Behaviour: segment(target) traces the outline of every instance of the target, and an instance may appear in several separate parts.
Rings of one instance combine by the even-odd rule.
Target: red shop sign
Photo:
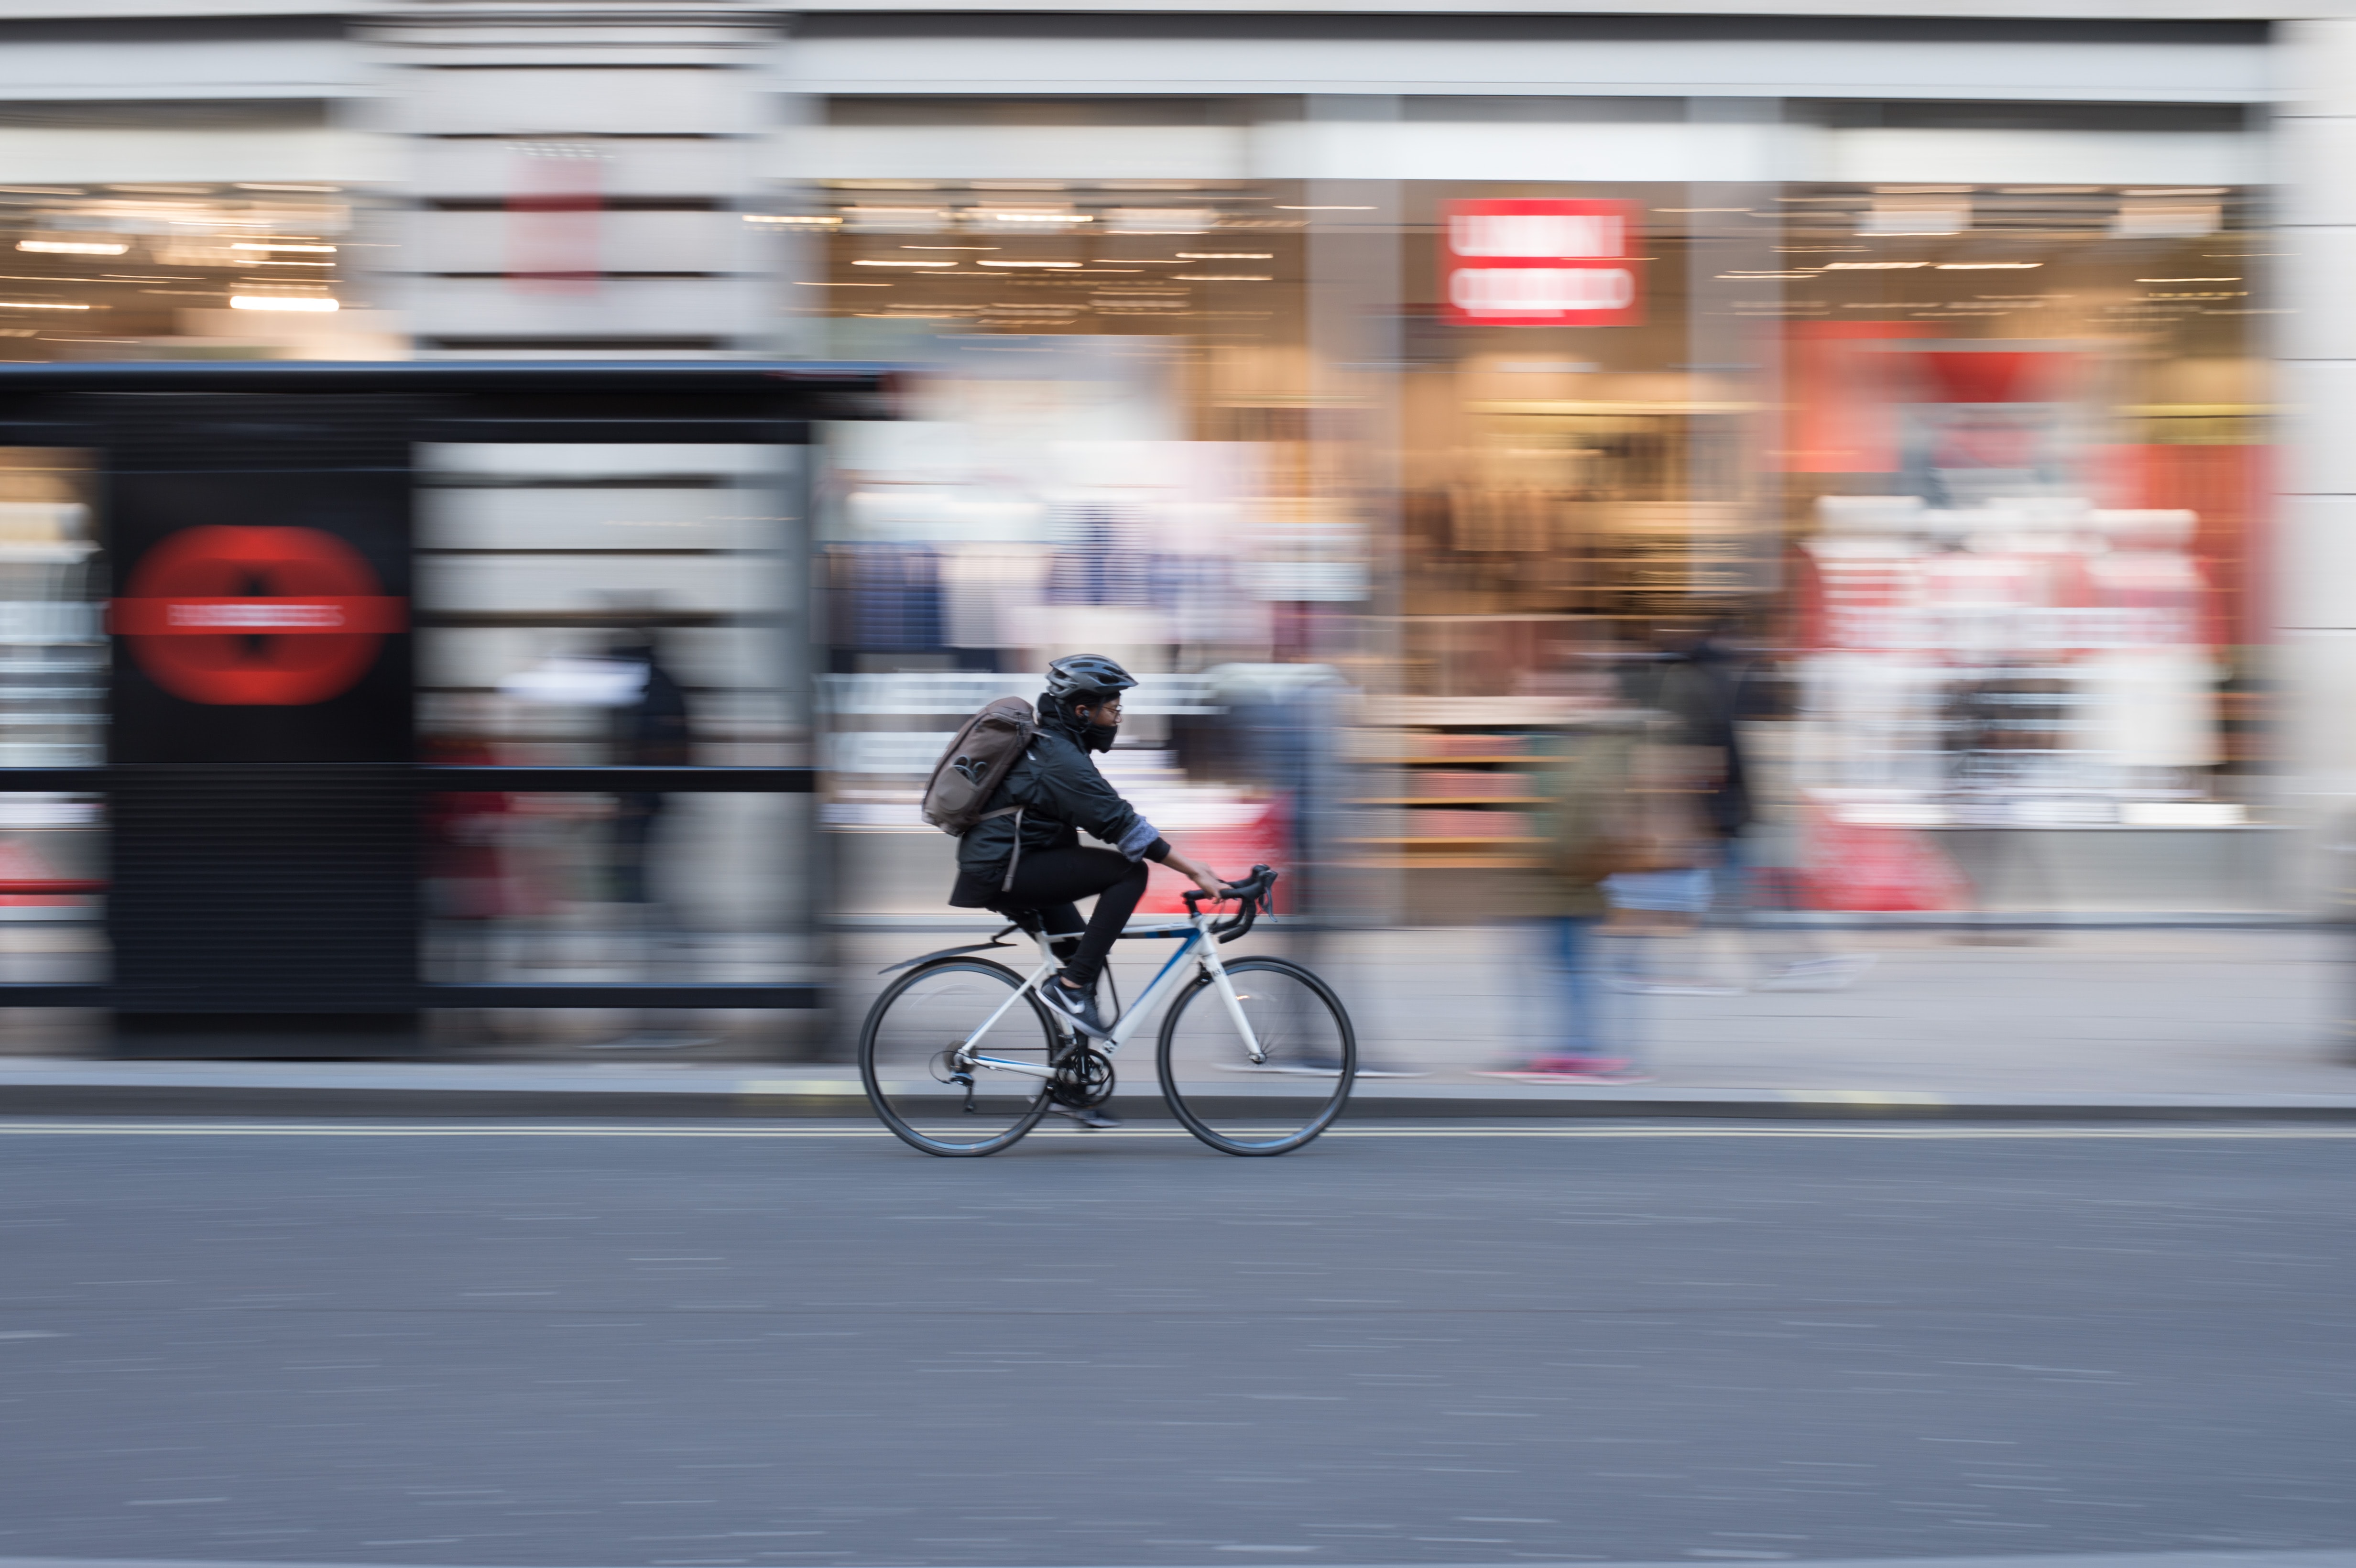
[[[1455,201],[1442,209],[1440,272],[1446,320],[1466,325],[1633,325],[1642,320],[1641,280],[1633,252],[1640,208],[1633,203],[1612,200],[1511,198]]]
[[[110,629],[125,636],[141,667],[165,689],[187,700],[212,705],[310,705],[336,697],[355,685],[374,663],[383,635],[406,629],[405,601],[382,594],[375,574],[357,550],[333,535],[307,528],[209,526],[181,530],[146,551],[134,573],[126,595],[111,604]]]

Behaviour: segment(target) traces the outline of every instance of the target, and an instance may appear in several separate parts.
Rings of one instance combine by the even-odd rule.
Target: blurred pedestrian
[[[633,627],[617,634],[609,644],[605,656],[616,666],[637,667],[631,699],[610,709],[610,757],[617,765],[686,766],[692,762],[689,708],[685,689],[662,663],[653,629]],[[664,794],[649,791],[617,794],[612,827],[614,894],[616,901],[646,911],[655,903],[648,874],[649,850],[668,802]]]
[[[1678,871],[1630,879],[1613,889],[1615,901],[1633,925],[1655,937],[1689,933],[1713,911],[1743,932],[1761,986],[1838,988],[1872,965],[1871,955],[1828,955],[1810,937],[1790,927],[1769,936],[1754,921],[1762,877],[1749,831],[1754,820],[1753,768],[1743,734],[1744,721],[1771,717],[1778,709],[1771,673],[1724,622],[1696,628],[1673,624],[1655,630],[1653,656],[1632,667],[1629,688],[1635,702],[1661,715],[1661,753],[1652,787],[1685,797],[1676,811],[1694,838]],[[1712,983],[1693,973],[1637,982],[1652,989],[1680,994],[1734,995],[1741,986]]]
[[[628,625],[610,638],[605,656],[628,687],[627,699],[609,709],[609,756],[617,766],[687,766],[693,763],[691,718],[686,690],[664,665],[654,626]],[[624,938],[637,945],[641,967],[651,975],[666,967],[662,947],[678,945],[674,921],[656,893],[650,869],[657,835],[668,806],[668,795],[659,791],[627,791],[616,794],[610,833],[612,895],[627,923]],[[684,1008],[638,1011],[626,1032],[616,1039],[592,1044],[591,1050],[676,1050],[712,1043],[715,1037]]]
[[[1546,804],[1536,818],[1542,844],[1540,865],[1522,881],[1522,913],[1533,918],[1539,932],[1546,973],[1546,1045],[1526,1065],[1499,1074],[1532,1082],[1643,1082],[1633,1060],[1631,997],[1612,983],[1612,940],[1603,934],[1610,908],[1604,883],[1636,866],[1642,851],[1635,793],[1642,718],[1603,699],[1605,688],[1600,677],[1585,695],[1574,697],[1571,717],[1547,742],[1547,753],[1533,775],[1533,786]]]
[[[1692,935],[1710,906],[1728,840],[1714,831],[1707,813],[1723,781],[1711,749],[1690,744],[1676,719],[1647,712],[1628,762],[1625,837],[1618,868],[1603,882],[1613,934],[1626,944],[1619,982],[1630,990],[1651,994],[1731,995],[1740,988],[1711,984],[1702,979],[1689,947],[1668,945]],[[1662,962],[1673,949],[1684,955],[1674,970]]]

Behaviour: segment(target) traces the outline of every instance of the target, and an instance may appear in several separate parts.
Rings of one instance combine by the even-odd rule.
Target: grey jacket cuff
[[[1140,816],[1129,831],[1122,836],[1116,847],[1122,855],[1133,861],[1140,859],[1161,836],[1151,823]]]

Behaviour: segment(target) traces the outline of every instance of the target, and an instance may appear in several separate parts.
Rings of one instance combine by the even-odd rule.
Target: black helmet
[[[1113,659],[1100,655],[1084,654],[1057,658],[1047,667],[1045,694],[1060,709],[1073,700],[1084,700],[1096,706],[1139,683]]]

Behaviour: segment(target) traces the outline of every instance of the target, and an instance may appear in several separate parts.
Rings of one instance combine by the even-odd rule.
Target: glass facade
[[[635,754],[584,676],[649,636],[687,704],[695,761],[821,761],[849,858],[830,893],[783,870],[743,886],[728,844],[787,845],[799,803],[686,800],[637,850],[608,802],[522,798],[439,818],[438,975],[522,975],[562,946],[548,932],[621,930],[655,901],[694,912],[647,976],[800,973],[809,957],[781,942],[786,903],[836,897],[855,912],[937,911],[949,846],[914,818],[916,787],[958,720],[1064,650],[1109,651],[1150,677],[1114,767],[1173,831],[1211,836],[1225,858],[1315,859],[1379,906],[1426,897],[1398,871],[1492,872],[1526,863],[1533,835],[1513,761],[1582,659],[1632,662],[1713,628],[1762,656],[1751,726],[1760,853],[1789,867],[1794,900],[1837,909],[1953,901],[1934,884],[1843,888],[1821,871],[1866,846],[1980,827],[2220,832],[2249,823],[2266,746],[2267,221],[2239,112],[1613,99],[819,97],[789,142],[798,176],[738,214],[580,183],[636,144],[500,140],[501,192],[434,196],[406,259],[362,187],[304,178],[1,188],[0,357],[393,357],[402,268],[533,311],[554,300],[593,313],[691,274],[649,267],[633,224],[719,223],[782,322],[768,350],[920,366],[902,421],[836,427],[811,476],[809,527],[791,517],[803,486],[716,452],[572,453],[420,452],[423,740],[437,757],[594,761]],[[12,656],[5,746],[24,761],[72,760],[97,746],[98,720],[60,697],[96,648],[62,623],[103,592],[46,555],[10,612],[45,640]],[[66,482],[27,456],[9,493],[22,550],[72,551]],[[1307,703],[1333,736],[1301,757],[1278,742]],[[2138,894],[2097,874],[2064,898],[2099,908]],[[1773,160],[1835,178],[1751,178]]]
[[[453,764],[774,765],[803,763],[809,753],[788,610],[801,597],[800,448],[729,443],[433,443],[417,448],[421,735],[426,759]],[[773,982],[807,979],[816,962],[808,935],[807,795],[723,793],[466,793],[435,795],[425,821],[430,925],[425,977],[435,982]],[[730,1033],[726,1018],[664,1014],[621,1023],[605,1016],[482,1018],[481,1031],[573,1035],[588,1045],[714,1045]]]
[[[1764,854],[1788,863],[1793,898],[1820,907],[1929,907],[1954,894],[1920,868],[1883,888],[1826,873],[1858,848],[1979,827],[2220,830],[2249,821],[2248,773],[2262,758],[2266,232],[2259,193],[2247,186],[1922,182],[895,179],[823,182],[754,219],[797,237],[787,308],[824,321],[831,349],[927,365],[914,421],[841,433],[821,487],[839,826],[914,833],[913,794],[954,719],[1060,652],[1099,647],[1151,674],[1135,756],[1205,822],[1287,810],[1268,781],[1207,764],[1189,728],[1276,667],[1322,666],[1355,715],[1337,761],[1360,765],[1327,848],[1345,866],[1482,871],[1522,864],[1529,837],[1504,759],[1581,657],[1631,660],[1713,630],[1765,657],[1751,727]],[[906,873],[873,880],[881,908],[937,905],[945,850],[909,844]]]
[[[404,347],[366,292],[355,293],[349,250],[357,239],[354,197],[335,185],[293,180],[239,183],[134,183],[100,186],[0,186],[0,247],[9,275],[0,279],[0,360],[397,357]]]

